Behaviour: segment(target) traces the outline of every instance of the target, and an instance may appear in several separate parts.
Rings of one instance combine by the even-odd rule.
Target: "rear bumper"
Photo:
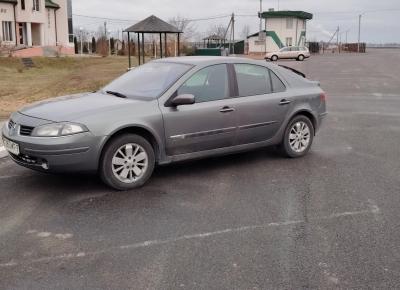
[[[63,137],[51,138],[42,138],[26,136],[21,136],[18,134],[10,134],[8,128],[4,127],[2,131],[2,136],[18,144],[20,148],[20,155],[9,154],[13,161],[20,165],[31,169],[49,172],[75,172],[82,171],[86,172],[96,171],[98,167],[99,158],[101,150],[101,145],[106,137],[97,137],[89,132]]]

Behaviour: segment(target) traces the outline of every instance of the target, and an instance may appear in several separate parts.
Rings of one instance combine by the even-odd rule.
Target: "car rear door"
[[[232,87],[226,64],[220,64],[207,67],[200,70],[193,74],[177,91],[174,95],[191,94],[195,96],[195,104],[175,107],[161,107],[164,121],[167,156],[170,156],[209,150],[231,146],[234,144],[236,129],[235,110],[231,96]]]
[[[249,64],[236,64],[231,66],[236,76],[237,82],[235,102],[233,105],[236,109],[236,114],[238,125],[237,139],[236,144],[247,144],[266,141],[274,137],[284,121],[289,109],[291,105],[291,100],[286,92],[285,84],[270,70],[264,66]]]

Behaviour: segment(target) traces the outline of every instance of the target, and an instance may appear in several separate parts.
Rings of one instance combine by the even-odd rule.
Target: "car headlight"
[[[33,133],[32,131],[32,136],[37,137],[55,137],[66,136],[80,133],[87,132],[88,130],[84,125],[73,123],[55,123],[53,124],[49,124],[40,126],[34,129]]]

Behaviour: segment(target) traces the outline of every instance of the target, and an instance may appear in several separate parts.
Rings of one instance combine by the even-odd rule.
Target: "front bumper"
[[[88,132],[62,137],[49,138],[41,137],[22,136],[4,126],[2,130],[2,136],[18,144],[20,148],[20,155],[17,156],[10,153],[10,157],[18,164],[31,169],[49,172],[62,172],[93,171],[97,171],[102,144],[106,137],[98,137]]]

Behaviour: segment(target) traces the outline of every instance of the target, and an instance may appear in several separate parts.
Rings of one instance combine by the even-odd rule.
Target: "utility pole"
[[[259,30],[261,34],[262,29],[263,31],[262,26],[262,0],[260,0],[260,10],[259,14],[260,22],[260,28]]]
[[[340,29],[338,25],[337,32],[337,44],[338,52],[340,53],[339,38],[339,33]]]
[[[362,14],[360,14],[359,17],[359,22],[358,37],[358,53],[360,53],[360,44],[361,28],[361,22]]]
[[[235,16],[233,12],[232,15],[232,30],[233,46],[233,54],[235,54]]]

